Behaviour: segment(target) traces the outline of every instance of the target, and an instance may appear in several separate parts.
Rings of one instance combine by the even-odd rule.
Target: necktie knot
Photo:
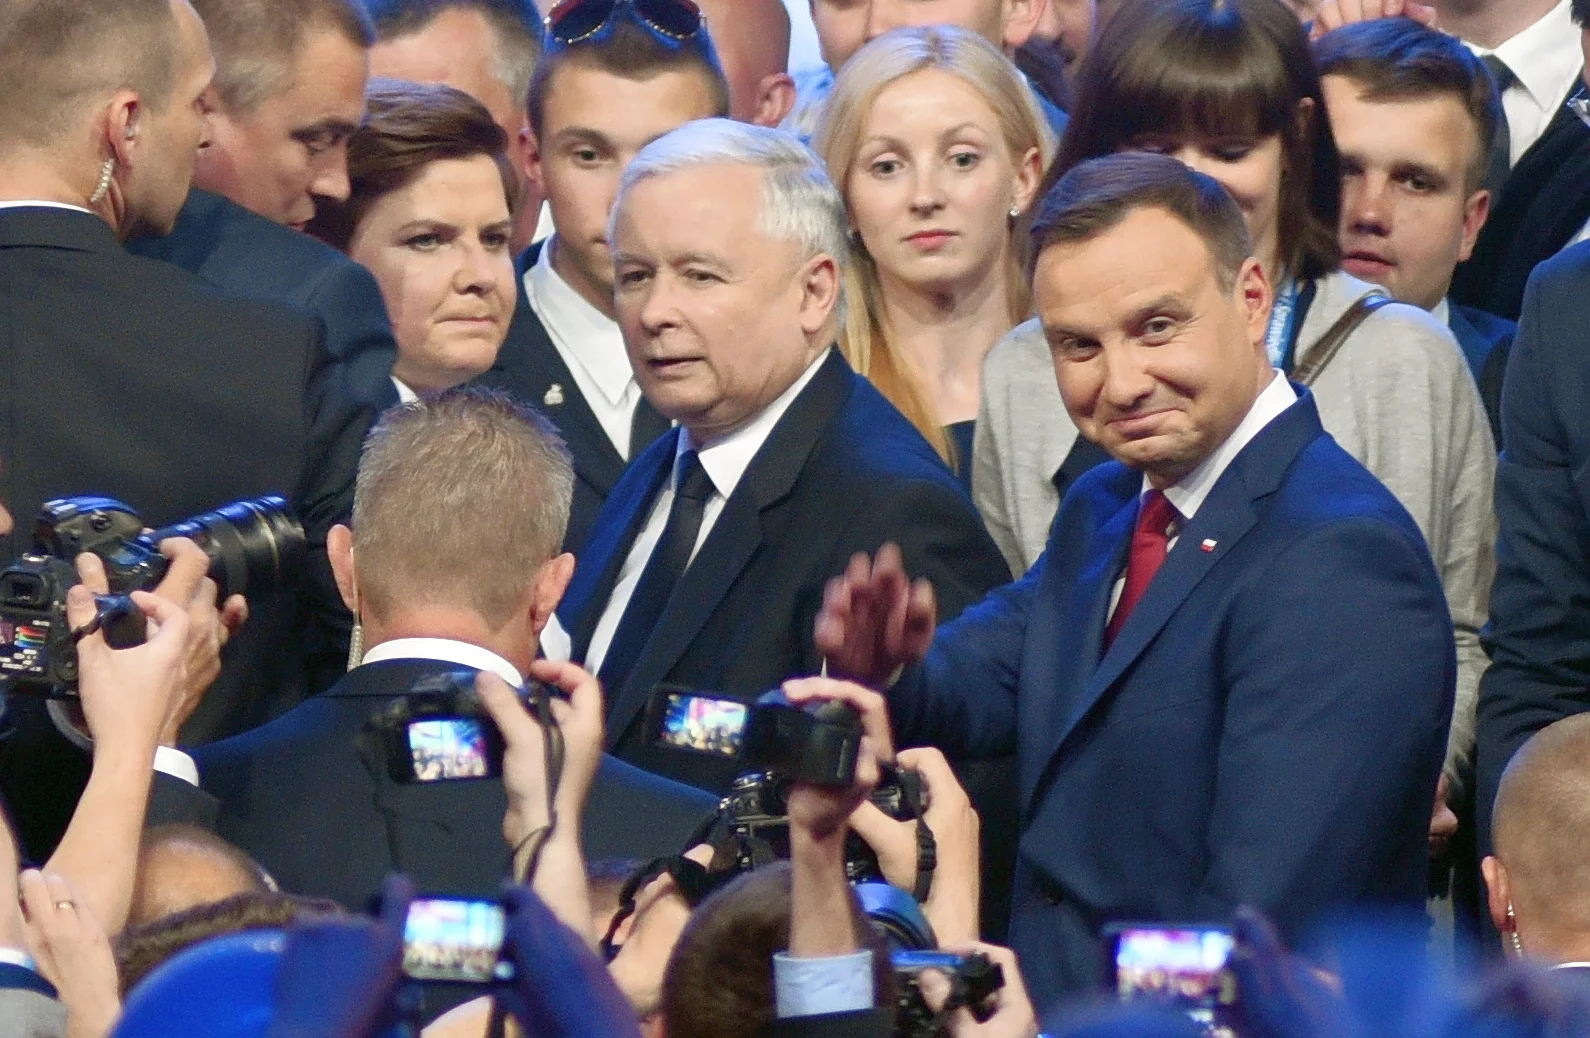
[[[701,464],[697,452],[692,450],[680,456],[675,485],[675,494],[696,502],[704,502],[711,496],[715,489],[710,477]]]
[[[1504,60],[1494,54],[1481,56],[1480,60],[1494,80],[1499,93],[1504,92],[1518,81],[1517,76]]]
[[[1138,524],[1139,530],[1161,537],[1167,536],[1171,527],[1180,517],[1179,513],[1163,492],[1152,488],[1144,496]]]
[[[1171,526],[1180,519],[1179,512],[1161,491],[1151,488],[1142,498],[1135,528],[1130,542],[1127,567],[1120,596],[1105,631],[1105,645],[1109,645],[1123,626],[1164,562],[1169,550],[1169,534]]]

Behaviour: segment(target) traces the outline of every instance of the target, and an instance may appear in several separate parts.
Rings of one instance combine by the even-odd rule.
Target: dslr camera
[[[986,1022],[996,1010],[992,999],[1006,983],[1002,967],[981,952],[962,954],[937,949],[937,938],[920,905],[911,896],[885,883],[858,883],[854,889],[871,924],[889,949],[894,980],[895,1008],[894,1038],[945,1038],[949,1033],[946,1021],[958,1008],[966,1008],[978,1022]],[[949,981],[951,992],[937,1013],[928,1004],[921,991],[920,976],[925,969],[939,969]]]
[[[147,534],[139,514],[124,503],[105,497],[81,496],[46,501],[37,517],[31,549],[0,572],[0,681],[8,688],[57,696],[75,694],[78,675],[76,639],[66,617],[66,592],[79,582],[73,559],[87,551],[102,558],[111,594],[97,596],[98,614],[91,627],[101,629],[111,647],[124,648],[142,643],[145,633],[144,617],[127,596],[133,590],[152,590],[164,578],[170,562],[158,551],[159,542],[170,537],[190,537],[211,559],[208,575],[216,582],[220,601],[233,594],[257,596],[293,582],[305,556],[305,534],[282,496],[271,495],[234,503]]]
[[[647,704],[646,739],[653,746],[739,760],[753,768],[735,779],[720,814],[733,838],[713,861],[712,872],[744,872],[766,862],[790,857],[786,799],[791,785],[802,782],[839,788],[853,783],[863,730],[858,713],[846,703],[832,701],[796,706],[779,690],[770,691],[752,702],[670,686],[660,686]],[[870,798],[889,817],[902,821],[919,818],[923,807],[920,779],[914,772],[888,768]],[[846,872],[852,883],[883,879],[882,872],[873,849],[852,832],[846,841]]]

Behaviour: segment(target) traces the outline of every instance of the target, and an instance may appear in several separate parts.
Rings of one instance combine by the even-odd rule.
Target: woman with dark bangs
[[[1271,361],[1295,380],[1311,387],[1324,428],[1393,492],[1421,527],[1441,575],[1453,617],[1459,664],[1458,697],[1447,771],[1470,754],[1475,697],[1486,659],[1479,643],[1494,565],[1495,522],[1491,502],[1496,453],[1479,396],[1459,348],[1444,325],[1417,307],[1393,302],[1370,311],[1359,302],[1377,289],[1339,270],[1340,170],[1313,57],[1298,18],[1278,0],[1128,0],[1106,25],[1079,73],[1076,106],[1046,186],[1086,159],[1131,149],[1172,155],[1223,184],[1245,214],[1257,256],[1276,296],[1266,339]],[[1040,327],[1032,320],[995,346],[987,361],[974,462],[974,495],[1001,547],[1022,552],[1018,572],[1033,562],[1049,529],[1055,505],[1056,468],[1076,439],[1051,378],[1042,382],[1035,373],[1052,369]]]

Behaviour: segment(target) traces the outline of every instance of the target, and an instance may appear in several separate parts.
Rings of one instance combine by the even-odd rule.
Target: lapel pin
[[[1202,551],[1206,553],[1213,552],[1217,545],[1217,541],[1214,539],[1207,538],[1201,541],[1200,547]]]
[[[554,382],[547,390],[543,397],[543,404],[547,406],[558,406],[564,404],[564,393],[562,385]]]

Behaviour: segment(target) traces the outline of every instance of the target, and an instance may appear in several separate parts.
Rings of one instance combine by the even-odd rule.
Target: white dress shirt
[[[828,357],[829,349],[825,349],[794,383],[745,426],[708,446],[696,446],[687,429],[679,435],[673,472],[659,492],[645,524],[622,565],[611,596],[597,624],[583,664],[590,673],[598,672],[632,595],[664,531],[675,493],[681,456],[693,449],[714,488],[703,509],[703,518],[691,556],[692,560],[705,542],[729,498],[775,426]],[[549,658],[568,658],[569,638],[558,626],[550,638],[544,632],[541,646]],[[552,655],[556,648],[562,648],[562,657]],[[553,633],[555,624],[549,624],[547,630]]]
[[[1258,395],[1249,411],[1230,436],[1190,473],[1162,492],[1181,517],[1171,527],[1166,552],[1176,547],[1180,528],[1194,517],[1215,485],[1235,458],[1264,428],[1296,402],[1298,396],[1283,373],[1276,371],[1269,385]],[[1124,569],[1114,584],[1110,609],[1112,617],[1124,588],[1125,574]],[[1153,488],[1146,474],[1143,479],[1140,496]]]
[[[1516,164],[1525,151],[1541,137],[1576,84],[1584,59],[1580,44],[1580,31],[1573,22],[1569,0],[1562,0],[1528,28],[1516,34],[1493,50],[1467,44],[1477,56],[1493,54],[1507,65],[1517,80],[1501,95],[1510,137],[1510,164]]]
[[[95,215],[91,210],[75,205],[53,201],[39,200],[12,200],[10,201],[0,201],[0,209],[24,207],[42,207],[63,209]]]
[[[380,643],[366,651],[360,665],[399,659],[428,660],[455,664],[476,670],[494,672],[515,688],[523,686],[523,678],[518,669],[497,654],[477,645],[444,638],[400,638]],[[184,752],[168,747],[160,747],[157,751],[155,769],[196,786],[200,785],[200,779],[195,762]],[[163,762],[161,753],[167,754]]]
[[[551,255],[560,242],[555,234],[542,248],[537,261],[522,277],[527,299],[573,377],[575,384],[620,456],[627,460],[634,410],[641,396],[618,325],[580,296],[553,268]]]
[[[413,389],[394,375],[390,377],[397,393],[399,404],[406,404],[415,402],[420,399]]]

